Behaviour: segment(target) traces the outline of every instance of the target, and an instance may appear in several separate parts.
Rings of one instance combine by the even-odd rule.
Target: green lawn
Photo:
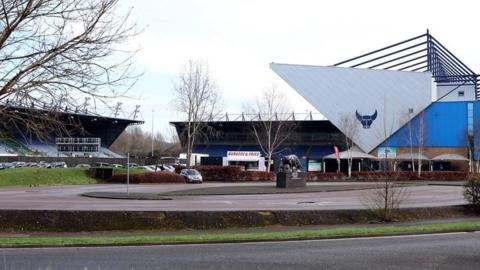
[[[480,222],[463,222],[461,223],[434,224],[402,226],[388,225],[369,227],[347,227],[329,229],[313,230],[304,230],[281,232],[237,233],[211,233],[180,235],[154,235],[118,236],[66,236],[38,237],[34,236],[30,237],[0,237],[0,247],[41,246],[97,245],[154,244],[204,243],[213,242],[259,241],[306,239],[339,238],[340,237],[358,237],[388,235],[433,233],[480,230]]]
[[[15,168],[13,169],[8,169],[0,170],[0,187],[5,186],[39,185],[48,185],[71,184],[94,184],[98,181],[88,176],[88,168]],[[113,173],[126,173],[126,169],[116,168]],[[142,169],[130,169],[131,173],[140,173],[145,171]]]

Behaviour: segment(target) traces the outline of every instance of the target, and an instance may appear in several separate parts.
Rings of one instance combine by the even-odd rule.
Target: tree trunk
[[[422,168],[421,170],[422,166],[422,161],[419,157],[418,162],[418,166],[417,166],[418,168],[417,169],[419,178],[421,175]]]
[[[352,166],[353,161],[352,159],[348,159],[348,178],[351,178]]]
[[[272,155],[270,152],[267,157],[267,159],[266,172],[270,172],[270,166]]]

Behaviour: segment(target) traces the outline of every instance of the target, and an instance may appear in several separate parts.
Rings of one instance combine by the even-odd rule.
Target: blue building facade
[[[476,101],[458,101],[456,102],[434,102],[421,113],[414,117],[410,122],[406,124],[383,143],[381,146],[396,147],[406,147],[423,145],[426,148],[468,148],[468,135],[474,138],[478,136],[480,113],[480,102]],[[423,140],[418,139],[422,137],[421,132],[423,132]]]

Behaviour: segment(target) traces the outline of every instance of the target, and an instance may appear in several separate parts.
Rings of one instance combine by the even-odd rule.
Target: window
[[[415,113],[414,112],[413,108],[409,108],[408,111],[409,114]]]
[[[465,94],[464,91],[458,91],[458,97],[464,97]]]

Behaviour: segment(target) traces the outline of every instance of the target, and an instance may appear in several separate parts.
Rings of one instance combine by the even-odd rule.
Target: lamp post
[[[129,176],[130,160],[130,155],[131,154],[127,153],[127,195],[129,195]]]
[[[152,109],[152,124],[151,139],[152,137],[151,144],[151,156],[153,160],[154,154],[154,109]]]

